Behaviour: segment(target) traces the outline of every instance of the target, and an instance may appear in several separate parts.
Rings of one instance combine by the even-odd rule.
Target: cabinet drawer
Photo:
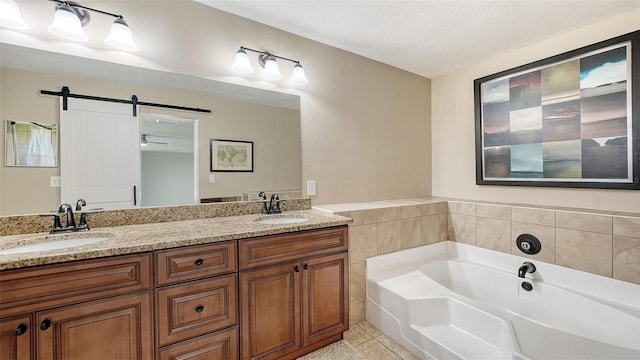
[[[157,360],[235,360],[239,359],[238,352],[238,328],[236,326],[216,333],[210,334],[197,338],[166,347],[158,351]]]
[[[241,270],[253,268],[260,266],[269,265],[340,251],[346,251],[348,248],[348,238],[347,225],[325,229],[304,231],[293,233],[269,236],[239,241],[240,247],[239,261]]]
[[[237,275],[233,274],[169,287],[157,290],[157,314],[158,344],[161,346],[191,338],[237,324]]]
[[[146,253],[102,259],[80,261],[55,265],[49,265],[30,268],[4,271],[0,271],[0,288],[2,292],[0,299],[0,316],[7,316],[13,314],[37,310],[45,306],[49,308],[116,295],[131,293],[151,288],[152,282],[150,275],[151,271],[151,253]]]
[[[157,285],[164,285],[221,274],[232,272],[236,270],[236,241],[228,241],[230,242],[193,246],[178,249],[159,251],[156,253],[157,273]]]

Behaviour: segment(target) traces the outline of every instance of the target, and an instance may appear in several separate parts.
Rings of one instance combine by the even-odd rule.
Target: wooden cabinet
[[[38,326],[36,346],[38,360],[58,359],[71,360],[100,359],[120,360],[141,359],[152,359],[153,349],[151,326],[151,299],[150,292],[89,302],[36,313]]]
[[[342,338],[342,333],[348,329],[348,280],[347,233],[346,226],[327,229],[244,240],[240,241],[240,259],[241,269],[250,269],[240,272],[241,322],[241,359],[293,359]]]
[[[156,301],[156,337],[158,346],[157,359],[174,359],[187,360],[204,359],[223,360],[238,359],[238,292],[237,288],[236,241],[186,247],[156,252],[156,274],[157,278]]]
[[[303,345],[310,345],[332,336],[341,334],[348,329],[349,310],[348,303],[348,286],[349,282],[348,271],[348,255],[344,253],[316,258],[305,261],[303,266],[302,295],[303,310],[302,315],[303,333]]]
[[[152,360],[182,360],[293,359],[342,338],[342,333],[348,329],[348,243],[346,226],[329,228],[177,248],[144,253],[10,270],[0,271],[0,360]]]
[[[2,359],[31,359],[35,354],[38,360],[57,359],[66,360],[87,359],[102,360],[144,360],[153,358],[151,278],[151,254],[137,254],[104,259],[90,260],[0,272],[0,287],[2,291],[0,298],[0,314],[2,330],[1,345]],[[19,324],[27,325],[26,333],[17,336]]]
[[[12,318],[0,319],[0,359],[5,360],[28,360],[32,359],[32,349],[31,342],[33,330],[32,317],[28,315]]]
[[[243,359],[279,359],[300,349],[301,345],[300,330],[300,320],[301,290],[300,285],[301,277],[299,264],[295,262],[272,267],[244,272],[240,275],[241,280],[242,318],[242,349]]]

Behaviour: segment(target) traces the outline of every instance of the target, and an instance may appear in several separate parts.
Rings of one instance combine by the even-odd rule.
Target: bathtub
[[[366,320],[421,359],[640,359],[640,285],[633,284],[537,261],[454,242],[447,241],[370,258],[366,260]],[[525,280],[517,276],[518,268],[526,261],[533,262],[538,270],[525,275]],[[522,285],[523,281],[532,285],[532,290],[526,291]]]

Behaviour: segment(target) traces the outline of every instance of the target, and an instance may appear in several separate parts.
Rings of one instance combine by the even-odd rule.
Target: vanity
[[[57,240],[96,234],[102,241],[71,248],[23,254],[0,255],[0,358],[5,359],[228,359],[293,359],[341,339],[344,331],[348,330],[348,218],[302,210],[280,215],[304,220],[299,222],[269,221],[279,216],[246,215],[101,228],[84,233],[53,235]],[[34,233],[1,237],[0,250],[25,244],[34,238]]]

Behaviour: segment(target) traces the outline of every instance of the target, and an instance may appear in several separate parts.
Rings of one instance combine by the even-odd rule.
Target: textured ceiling
[[[426,77],[433,78],[500,53],[504,53],[639,7],[640,0],[560,0],[552,1],[530,0],[486,1],[422,0],[418,1],[398,0],[287,0],[245,0],[241,1],[195,0],[204,4],[289,32],[412,72]]]

